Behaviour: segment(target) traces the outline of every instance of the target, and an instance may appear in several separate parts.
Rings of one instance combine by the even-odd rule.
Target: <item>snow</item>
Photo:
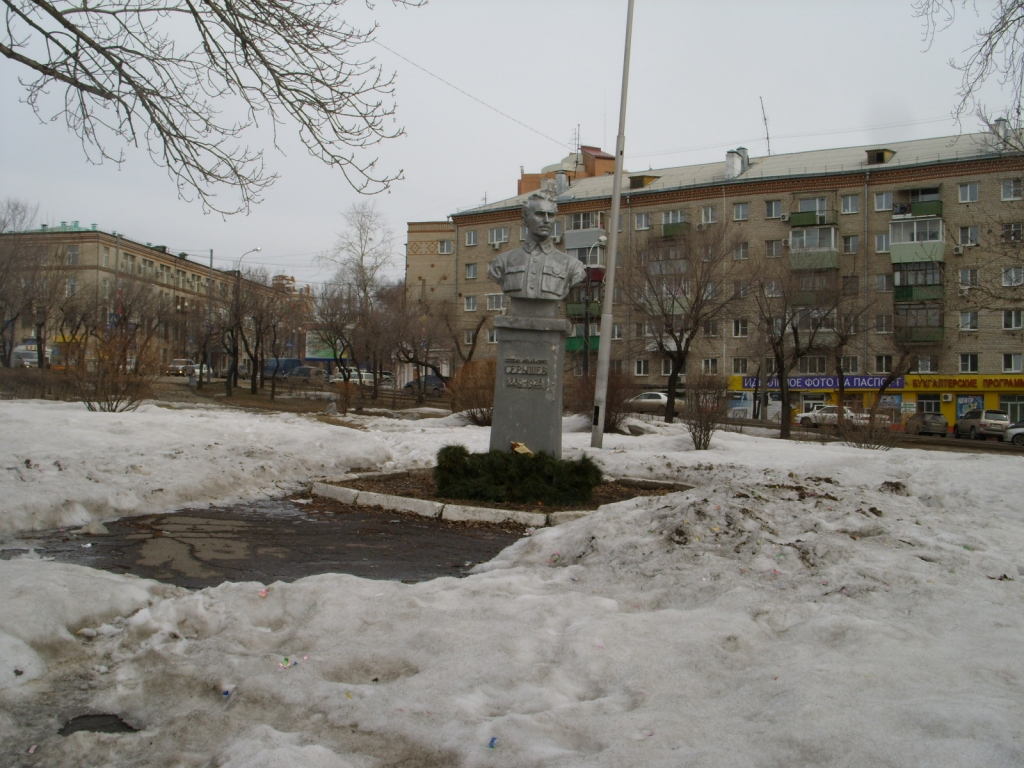
[[[669,478],[694,485],[693,490],[614,504],[587,518],[525,537],[463,580],[448,578],[410,585],[331,574],[271,585],[230,583],[197,592],[29,557],[0,562],[0,659],[0,742],[23,756],[34,743],[43,765],[365,767],[404,764],[422,766],[1018,766],[1024,763],[1024,576],[1021,457],[900,449],[883,452],[719,432],[710,451],[696,452],[680,426],[653,424],[649,436],[606,436],[604,451],[591,451],[586,428],[566,420],[566,454],[590,453],[610,475]],[[303,419],[187,409],[90,419],[62,406],[2,403],[0,415],[34,438],[3,444],[5,466],[30,454],[33,463],[58,460],[77,469],[52,472],[35,489],[74,499],[85,477],[103,464],[108,497],[133,491],[113,468],[119,462],[190,468],[219,498],[272,492],[275,485],[366,464],[367,450],[380,468],[426,466],[439,446],[455,442],[485,450],[489,432],[450,417],[413,421],[353,416],[364,432]],[[130,734],[27,732],[15,712],[61,715],[114,711],[142,731]],[[211,439],[227,445],[255,434],[271,436],[273,472],[209,479],[236,460],[231,451],[218,452],[220,470],[207,469]],[[4,498],[22,505],[20,471],[4,477]],[[163,432],[180,454],[169,460],[153,431]],[[28,668],[16,679],[8,669],[14,660]],[[196,418],[207,439],[190,439]]]

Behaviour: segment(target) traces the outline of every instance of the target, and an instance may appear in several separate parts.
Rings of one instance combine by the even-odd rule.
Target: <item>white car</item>
[[[630,398],[627,402],[627,407],[631,410],[640,412],[664,414],[666,410],[668,401],[667,394],[660,392],[645,392]],[[683,404],[683,399],[677,396],[675,402],[675,411],[678,412],[682,410]]]
[[[1012,443],[1014,445],[1024,447],[1024,419],[1010,425],[1005,432],[1003,436],[1003,441]]]
[[[811,412],[802,414],[797,418],[802,427],[819,427],[823,425],[832,426],[837,424],[839,411],[837,406],[832,405],[820,407]],[[844,419],[853,425],[867,425],[870,418],[869,414],[854,412],[848,408],[844,408]],[[876,421],[881,422],[888,421],[888,417],[881,414],[876,414]]]

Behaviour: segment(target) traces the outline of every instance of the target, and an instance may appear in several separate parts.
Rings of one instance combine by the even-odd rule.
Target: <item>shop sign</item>
[[[979,376],[935,377],[912,377],[908,379],[908,387],[912,389],[935,390],[959,390],[966,389],[970,390],[1013,389],[1024,389],[1024,376],[995,376],[989,377]]]
[[[839,381],[837,376],[821,375],[823,376],[797,376],[789,377],[788,381],[790,390],[814,390],[819,389],[834,390],[838,389]],[[883,376],[861,375],[847,375],[843,377],[845,389],[877,389],[881,388],[887,377]],[[743,377],[743,389],[756,389],[759,385],[758,376]],[[896,377],[889,386],[888,389],[902,389],[904,385],[904,377]],[[777,377],[770,377],[767,381],[767,389],[779,389],[779,381]]]

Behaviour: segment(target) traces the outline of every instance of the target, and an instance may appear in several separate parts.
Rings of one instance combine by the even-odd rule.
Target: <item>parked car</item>
[[[446,390],[446,384],[443,378],[436,375],[430,374],[419,379],[415,379],[407,383],[404,387],[405,390],[409,390],[409,394],[414,394],[419,391],[422,385],[424,393],[439,396]]]
[[[837,406],[831,405],[829,406],[821,406],[810,412],[800,415],[798,419],[801,426],[806,427],[835,426],[838,421],[839,411]],[[871,419],[869,414],[855,412],[848,408],[844,408],[844,419],[852,424],[862,426],[867,425]],[[876,423],[883,424],[889,422],[889,417],[883,414],[876,414],[875,419]]]
[[[992,437],[1003,438],[1009,425],[1009,420],[1007,411],[987,409],[974,409],[964,414],[954,425],[954,437],[959,438],[966,436],[972,439],[985,439]]]
[[[283,379],[293,370],[301,366],[303,362],[298,358],[270,358],[266,363],[263,370],[263,378],[268,380],[271,378]]]
[[[196,364],[190,359],[173,359],[170,364],[166,366],[164,371],[165,375],[182,376],[187,376]]]
[[[644,392],[627,400],[627,405],[629,409],[639,412],[664,414],[666,411],[668,400],[666,393],[658,392]],[[683,399],[677,396],[675,402],[674,409],[677,413],[683,409]]]
[[[16,350],[12,352],[10,363],[12,368],[31,368],[38,367],[38,357],[36,352],[32,351]]]
[[[912,435],[921,435],[930,434],[939,436],[945,438],[948,432],[948,423],[946,418],[940,413],[933,413],[917,412],[910,417],[904,428],[905,434]]]
[[[326,380],[326,374],[322,369],[309,366],[300,366],[291,370],[284,379],[290,384],[323,384]]]
[[[1011,424],[1003,435],[1003,440],[1018,446],[1024,446],[1024,420]]]
[[[205,378],[210,375],[211,370],[209,366],[205,364],[199,365],[200,364],[195,364],[188,367],[185,375],[192,376],[197,376],[201,375]]]

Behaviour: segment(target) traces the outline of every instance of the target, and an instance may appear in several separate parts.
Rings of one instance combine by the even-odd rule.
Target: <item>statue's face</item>
[[[557,208],[554,202],[545,200],[531,201],[524,223],[531,235],[539,242],[548,239],[554,232],[554,224]]]

